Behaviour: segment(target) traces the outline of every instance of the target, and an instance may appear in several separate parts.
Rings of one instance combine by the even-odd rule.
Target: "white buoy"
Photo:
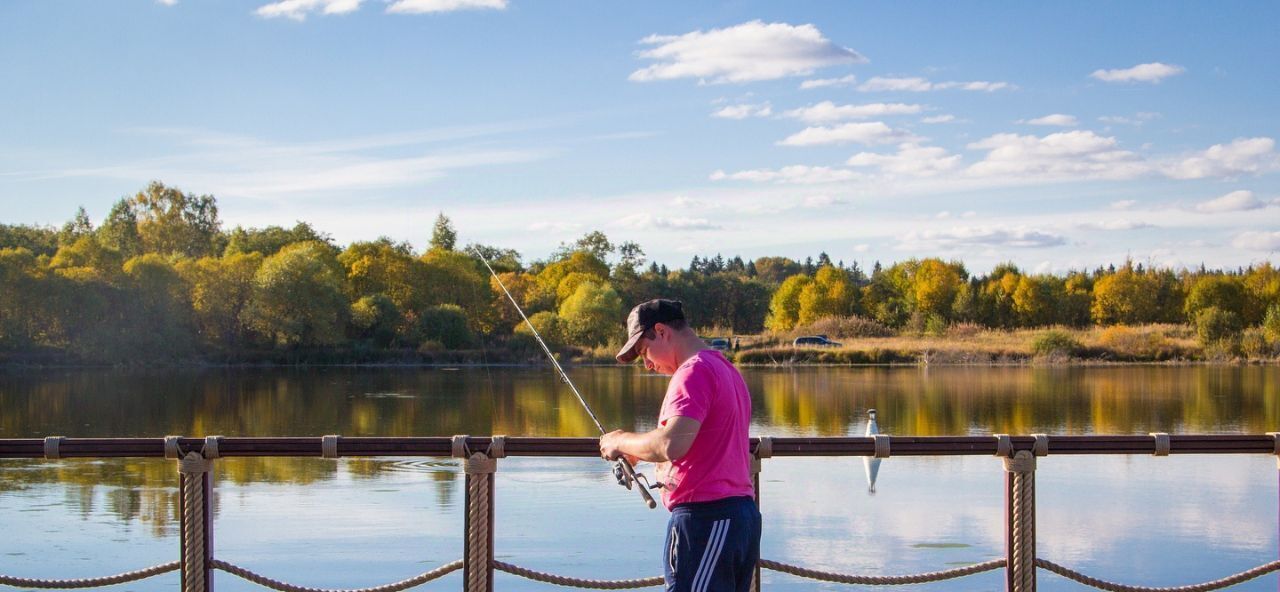
[[[876,491],[875,486],[882,459],[871,457],[863,457],[864,468],[868,484],[868,494],[875,494]],[[868,437],[880,434],[877,422],[875,409],[867,409],[868,418],[865,433]]]

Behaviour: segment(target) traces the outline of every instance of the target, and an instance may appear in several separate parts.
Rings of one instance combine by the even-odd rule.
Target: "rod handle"
[[[635,484],[638,491],[649,509],[654,509],[656,506],[656,502],[643,481],[638,480],[633,466],[624,458],[619,458],[618,462],[629,480]]]

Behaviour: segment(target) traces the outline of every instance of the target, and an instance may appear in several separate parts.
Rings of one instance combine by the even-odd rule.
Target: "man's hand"
[[[624,440],[629,434],[621,430],[616,430],[605,435],[600,438],[600,449],[602,458],[610,461],[625,457],[628,462],[634,466],[640,461],[634,456],[624,453],[620,448],[623,444]]]

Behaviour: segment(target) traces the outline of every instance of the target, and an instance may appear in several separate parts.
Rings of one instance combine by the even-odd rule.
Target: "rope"
[[[180,560],[142,569],[104,577],[94,578],[55,580],[24,578],[0,575],[0,584],[10,586],[23,588],[60,589],[91,588],[113,585],[140,580],[177,570],[182,566]]]
[[[1154,456],[1168,456],[1170,452],[1170,438],[1168,433],[1160,433],[1154,432],[1149,434],[1154,438],[1154,444],[1155,450],[1153,453]]]
[[[1280,561],[1275,561],[1223,578],[1199,584],[1176,587],[1149,587],[1119,584],[1091,577],[1043,559],[1036,559],[1036,565],[1064,577],[1095,588],[1112,592],[1204,592],[1220,589],[1259,577],[1275,571],[1280,570]]]
[[[487,581],[489,577],[488,565],[491,559],[490,544],[490,483],[498,461],[478,452],[463,461],[466,476],[467,492],[467,546],[465,550],[467,567],[466,574],[466,590],[473,592],[486,592],[489,588]]]
[[[339,457],[338,450],[338,442],[341,435],[326,435],[322,437],[321,446],[322,458],[334,459]]]
[[[864,576],[818,571],[764,559],[760,559],[760,565],[765,568],[806,578],[837,583],[860,585],[900,585],[925,583],[957,578],[1006,567],[1006,559],[997,559],[960,568],[948,570],[909,575],[893,576]]]
[[[873,434],[874,444],[874,458],[886,458],[890,457],[891,451],[891,443],[890,436],[883,434]]]
[[[45,459],[61,459],[60,446],[65,439],[66,438],[59,436],[45,437],[43,446],[44,452]]]
[[[531,580],[558,585],[571,587],[614,590],[659,586],[664,584],[664,577],[657,577],[623,580],[597,580],[566,577],[534,570],[499,561],[493,561],[493,568]]]
[[[1010,437],[1008,434],[995,434],[994,436],[997,441],[997,448],[995,456],[1000,457],[1008,457],[1012,455],[1012,445]]]
[[[188,453],[178,462],[182,489],[182,516],[181,520],[183,549],[182,565],[183,569],[183,591],[204,592],[207,566],[205,564],[206,551],[205,546],[205,518],[204,479],[210,468],[210,462],[199,453],[193,451]]]
[[[1009,570],[1011,578],[1016,582],[1020,582],[1020,586],[1013,586],[1017,590],[1035,590],[1035,554],[1036,550],[1035,533],[1035,456],[1026,450],[1017,452],[1012,458],[1004,458],[1005,469],[1010,477],[1010,525],[1011,537],[1009,555]]]
[[[439,578],[463,567],[463,560],[457,560],[411,578],[380,586],[356,589],[327,589],[299,586],[266,577],[243,568],[214,558],[211,563],[213,567],[262,586],[282,592],[398,592]]]

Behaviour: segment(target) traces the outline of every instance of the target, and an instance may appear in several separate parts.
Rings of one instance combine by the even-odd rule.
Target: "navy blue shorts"
[[[749,590],[759,556],[759,547],[761,532],[761,518],[755,500],[749,497],[733,497],[715,501],[680,504],[673,508],[669,521],[666,542],[664,573],[666,590],[677,592],[745,592]]]

